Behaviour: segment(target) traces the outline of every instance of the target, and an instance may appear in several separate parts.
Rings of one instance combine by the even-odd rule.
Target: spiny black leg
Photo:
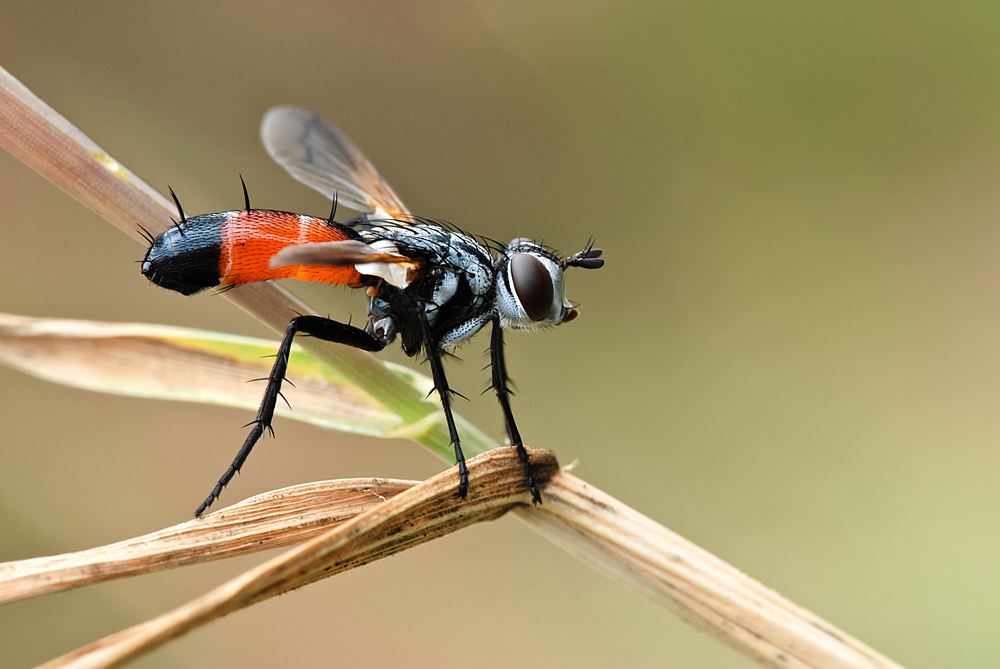
[[[511,444],[515,446],[523,466],[534,504],[542,504],[542,499],[533,476],[533,468],[531,464],[529,455],[524,446],[514,420],[509,401],[510,389],[509,390],[503,347],[503,333],[499,315],[494,315],[490,348],[491,354],[492,384],[504,413],[507,431]]]
[[[441,348],[433,337],[430,331],[423,305],[418,305],[417,311],[422,327],[425,348],[431,368],[434,385],[440,397],[451,441],[453,445],[456,459],[459,469],[460,481],[457,495],[463,499],[467,497],[469,482],[469,474],[457,429],[450,405],[450,398],[451,392],[443,369]]]
[[[243,445],[232,463],[216,484],[211,493],[195,512],[195,517],[200,517],[220,495],[222,490],[240,470],[252,449],[265,431],[273,432],[271,425],[277,399],[280,395],[281,384],[284,380],[293,339],[297,333],[311,335],[323,340],[347,345],[367,351],[379,351],[385,346],[365,331],[352,326],[325,318],[314,316],[298,316],[289,323],[276,355],[274,364],[267,380],[267,386],[253,426]]]

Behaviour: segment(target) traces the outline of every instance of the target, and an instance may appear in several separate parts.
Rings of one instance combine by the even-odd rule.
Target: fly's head
[[[565,270],[570,267],[581,267],[587,269],[596,269],[602,267],[601,250],[590,247],[563,259],[544,247],[526,238],[516,238],[503,250],[496,269],[496,284],[497,306],[504,326],[516,329],[534,329],[563,323],[575,319],[578,313],[573,304],[565,299]]]

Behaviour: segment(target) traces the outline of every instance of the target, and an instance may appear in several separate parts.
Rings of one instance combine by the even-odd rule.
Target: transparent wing
[[[285,105],[272,108],[264,116],[261,126],[262,141],[270,156],[296,179],[330,198],[337,198],[338,202],[363,213],[372,213],[403,221],[410,219],[411,214],[390,185],[382,178],[369,160],[348,136],[324,118],[306,109]]]

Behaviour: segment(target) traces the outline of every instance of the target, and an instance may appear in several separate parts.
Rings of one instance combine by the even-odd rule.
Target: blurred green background
[[[995,667],[1000,660],[1000,44],[1000,5],[992,3],[398,2],[7,2],[0,4],[0,64],[161,192],[173,185],[189,214],[239,208],[241,172],[255,206],[326,215],[328,203],[272,165],[258,142],[258,122],[268,106],[290,102],[318,110],[352,135],[414,211],[500,240],[529,234],[572,253],[593,233],[609,261],[601,272],[571,272],[568,297],[584,304],[579,321],[537,336],[508,336],[508,361],[520,392],[513,405],[526,441],[580,463],[575,473],[699,544],[908,667]],[[752,663],[572,559],[512,519],[504,518],[233,615],[155,653],[135,666],[748,667]],[[186,520],[241,444],[248,412],[110,396],[57,387],[3,368],[0,372],[0,560],[89,548]],[[218,296],[187,298],[150,286],[139,274],[140,247],[4,152],[0,157],[0,310],[35,316],[169,323],[251,335],[274,335]],[[263,560],[255,556],[11,604],[0,609],[0,666],[28,666],[170,609]],[[278,418],[278,439],[264,441],[222,502],[298,482],[352,476],[426,477],[443,465],[414,444],[344,436]],[[455,388],[472,398],[458,409],[499,439],[502,416],[484,388],[487,338],[479,337],[447,369]],[[294,290],[334,317],[364,317],[363,295],[299,284]]]

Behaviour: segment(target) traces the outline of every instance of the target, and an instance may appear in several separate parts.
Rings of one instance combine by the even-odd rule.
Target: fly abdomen
[[[192,217],[160,234],[155,238],[142,263],[142,274],[152,282],[162,287],[189,295],[220,284],[219,266],[222,248],[222,228],[229,213],[223,212]]]
[[[241,210],[190,217],[155,238],[142,264],[142,273],[156,285],[189,295],[217,285],[229,286],[271,279],[288,278],[354,286],[361,286],[361,276],[353,266],[289,265],[271,267],[270,261],[280,251],[288,246],[310,242],[343,241],[354,237],[348,229],[323,219],[284,212],[265,210]]]

